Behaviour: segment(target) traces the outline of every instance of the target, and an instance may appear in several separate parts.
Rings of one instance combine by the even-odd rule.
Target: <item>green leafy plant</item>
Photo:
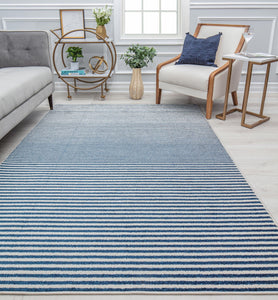
[[[71,58],[73,62],[77,62],[77,58],[79,58],[83,57],[82,50],[82,48],[78,47],[70,47],[65,51],[68,53],[67,58]]]
[[[110,17],[112,14],[112,8],[108,8],[106,5],[105,8],[101,8],[95,9],[93,11],[94,17],[95,15],[97,25],[102,26],[109,23],[110,21]]]
[[[145,46],[140,46],[138,43],[137,45],[133,45],[129,47],[125,53],[121,55],[121,59],[125,60],[126,65],[130,66],[132,68],[142,68],[148,65],[149,62],[153,62],[153,59],[156,55],[156,49]]]

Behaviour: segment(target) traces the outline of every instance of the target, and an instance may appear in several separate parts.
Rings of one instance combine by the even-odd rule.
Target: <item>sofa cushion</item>
[[[0,68],[9,67],[38,66],[44,66],[51,67],[51,62],[49,44],[49,33],[44,31],[0,31]]]
[[[23,103],[46,86],[52,82],[52,73],[49,67],[11,67],[9,68],[0,68],[0,119],[7,115],[12,111]]]
[[[172,65],[167,65],[163,67],[160,71],[159,76],[159,80],[166,83],[203,91],[207,91],[208,87],[208,83],[209,77],[212,72],[216,70],[215,67],[198,65],[184,64],[175,65],[171,64]]]

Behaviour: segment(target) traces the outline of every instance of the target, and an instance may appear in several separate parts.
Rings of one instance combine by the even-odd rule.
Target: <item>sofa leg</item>
[[[209,97],[207,98],[206,111],[206,119],[211,119],[212,112],[213,102],[213,101],[211,97]]]
[[[50,110],[53,110],[53,100],[52,93],[48,98],[48,99]]]
[[[233,103],[236,107],[238,104],[238,102],[237,91],[232,91],[234,92],[231,92]]]
[[[156,91],[156,104],[160,104],[161,100],[161,98],[162,90],[158,88]]]

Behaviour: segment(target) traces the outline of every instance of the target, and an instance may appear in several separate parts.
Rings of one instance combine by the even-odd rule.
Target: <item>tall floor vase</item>
[[[129,88],[129,94],[131,99],[137,100],[141,99],[144,93],[144,89],[141,72],[141,68],[134,68],[132,74],[132,76]]]

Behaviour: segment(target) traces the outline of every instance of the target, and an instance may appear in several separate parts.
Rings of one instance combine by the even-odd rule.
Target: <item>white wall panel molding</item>
[[[140,45],[153,46],[182,46],[184,42],[184,39],[178,40],[174,40],[172,41],[169,39],[165,41],[166,40],[143,39],[145,40],[140,40]],[[135,44],[139,43],[138,40],[130,40],[130,39],[125,41],[123,38],[121,42],[118,41],[114,43],[117,46],[130,46],[131,44]]]
[[[230,17],[223,17],[213,16],[215,17],[209,16],[199,16],[198,19],[198,23],[206,22],[219,21],[223,21],[227,23],[229,23],[229,21],[241,21],[245,23],[247,20],[250,21],[260,22],[265,21],[270,21],[271,23],[271,28],[269,36],[268,48],[268,52],[271,53],[273,49],[273,45],[277,20],[277,16],[262,17],[258,16],[258,17],[243,16],[237,17],[232,16]]]
[[[264,85],[264,82],[253,82],[251,81],[250,91],[250,95],[252,93],[257,93],[262,94]],[[278,93],[278,86],[276,82],[270,82],[268,83],[267,94],[272,93]],[[241,93],[245,92],[244,91],[245,86],[245,82],[240,82],[238,90]],[[266,97],[266,102],[267,100],[267,95]],[[260,101],[259,97],[258,100],[259,101]]]
[[[213,16],[215,17],[209,16],[199,16],[198,19],[198,23],[200,22],[202,23],[218,21],[222,21],[225,23],[230,23],[230,21],[238,21],[236,22],[242,21],[244,24],[246,21],[261,22],[271,22],[271,28],[269,33],[269,37],[267,51],[269,53],[273,53],[275,36],[277,36],[276,31],[277,33],[276,25],[277,27],[277,16],[269,16],[265,17],[257,16],[243,16],[237,17],[231,16],[223,17]],[[256,75],[264,75],[266,71],[254,71],[253,74]],[[275,74],[278,74],[278,67],[277,65],[275,72]],[[244,70],[242,74],[246,76],[246,71]],[[278,2],[277,4],[277,9],[278,7]]]
[[[159,50],[156,54],[156,57],[162,57],[160,56],[165,57],[169,57],[167,56],[171,57],[174,57],[180,54],[180,52],[159,52]],[[117,55],[120,56],[126,52],[117,52]]]
[[[157,52],[157,56],[154,58],[154,62],[147,67],[143,68],[142,70],[142,74],[153,75],[157,74],[156,73],[156,67],[158,63],[165,61],[176,56],[180,54],[180,52]],[[117,55],[117,63],[115,69],[115,74],[123,75],[127,75],[132,74],[132,69],[128,66],[125,65],[124,61],[120,59],[121,55],[125,53],[123,52],[118,52]]]
[[[9,30],[8,25],[9,22],[60,22],[60,19],[58,18],[28,18],[14,17],[12,18],[2,18],[2,24],[3,30]]]
[[[16,22],[24,22],[22,23],[31,22],[31,23],[38,22],[49,22],[47,23],[55,22],[59,24],[60,24],[60,18],[31,18],[13,17],[5,17],[1,19],[2,23],[2,26],[3,30],[9,30],[9,26],[8,28],[9,23]],[[86,21],[93,22],[91,21],[95,21],[95,18],[86,18]]]
[[[92,3],[88,4],[88,3],[67,4],[63,3],[43,4],[0,4],[0,10],[48,10],[67,9],[91,9],[97,7],[102,7],[106,5],[107,5],[113,8],[114,4],[109,2],[105,3]]]
[[[119,14],[117,14],[118,0],[99,0],[91,1],[85,0],[75,1],[66,1],[58,0],[48,4],[46,0],[38,1],[28,1],[34,3],[28,4],[21,0],[14,0],[11,5],[8,0],[0,1],[0,29],[2,25],[3,30],[32,30],[32,28],[42,29],[59,27],[60,23],[59,14],[59,9],[85,9],[86,25],[95,24],[95,20],[90,12],[94,8],[99,7],[110,6],[114,11],[112,21],[108,28],[109,34],[114,39],[118,54],[118,59],[113,77],[108,81],[108,85],[112,93],[128,93],[128,90],[132,71],[129,67],[125,65],[124,61],[119,59],[121,54],[125,52],[126,48],[132,44],[139,43],[143,45],[157,48],[157,56],[152,64],[142,70],[143,78],[146,92],[155,92],[155,81],[156,65],[161,62],[178,55],[181,51],[184,39],[177,39],[159,40],[153,39],[133,40],[117,39],[116,33],[119,28]],[[263,1],[241,0],[190,0],[191,18],[190,23],[193,29],[196,22],[213,23],[213,22],[245,24],[249,23],[256,28],[256,36],[249,48],[259,52],[260,46],[265,53],[266,51],[278,54],[278,31],[278,26],[277,22],[278,14],[278,0],[274,1],[269,0]],[[254,76],[252,79],[251,92],[258,93],[262,92],[265,71],[264,67],[254,68]],[[278,74],[278,63],[271,67],[270,81],[268,88],[268,93],[278,93],[278,86],[277,82]],[[66,85],[54,74],[55,82],[57,91],[66,92]],[[243,91],[245,80],[245,76],[241,76],[240,90]],[[92,90],[92,92],[100,93],[100,89]],[[247,72],[245,65],[243,75]]]
[[[194,2],[190,4],[190,9],[278,9],[278,2],[263,2],[265,1],[257,2],[246,2],[240,1],[242,2],[225,1],[221,1],[223,2]]]

